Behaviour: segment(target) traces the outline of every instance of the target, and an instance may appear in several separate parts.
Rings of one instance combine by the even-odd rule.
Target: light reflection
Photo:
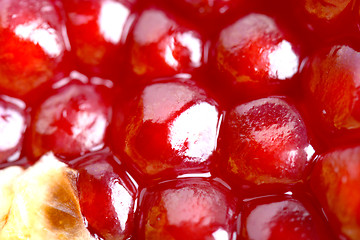
[[[95,178],[95,179],[100,180],[104,177],[106,173],[110,172],[114,172],[113,168],[110,164],[103,162],[99,161],[101,162],[97,162],[94,164],[90,166],[92,167],[87,167],[86,170],[88,173],[89,174]]]
[[[213,206],[213,201],[219,200],[220,202],[220,197],[210,192],[208,185],[199,185],[195,187],[186,186],[179,189],[166,191],[162,196],[164,205],[167,212],[167,220],[170,225],[176,226],[180,226],[184,222],[188,222],[193,224],[197,224],[206,225],[210,223],[212,219]],[[206,189],[201,189],[200,187],[204,187]],[[222,210],[216,209],[220,211]]]
[[[72,71],[70,74],[70,78],[74,79],[79,80],[84,83],[88,83],[88,81],[89,81],[87,76],[77,71]]]
[[[201,48],[201,42],[199,38],[195,37],[193,33],[191,32],[184,32],[186,33],[178,34],[177,36],[177,40],[184,46],[190,50],[191,54],[190,58],[191,62],[193,65],[193,67],[199,67],[201,63],[201,55],[202,57]]]
[[[107,116],[101,105],[96,105],[96,102],[91,101],[87,98],[87,94],[97,97],[91,89],[87,87],[79,90],[75,84],[65,91],[46,100],[41,106],[39,114],[36,121],[36,132],[42,135],[50,135],[55,134],[60,129],[62,133],[66,134],[73,139],[75,144],[81,144],[81,148],[88,150],[99,150],[103,145],[103,141],[107,125],[108,125]],[[85,95],[81,95],[78,91],[83,91]],[[67,128],[71,131],[69,134]],[[78,101],[75,99],[82,99],[83,99]]]
[[[129,193],[124,186],[122,186],[118,181],[114,181],[112,182],[111,191],[111,198],[112,204],[114,207],[115,211],[117,215],[118,221],[120,223],[120,227],[122,231],[126,229],[127,222],[130,211],[132,206],[133,200],[132,196]]]
[[[269,239],[270,233],[271,235],[272,218],[278,214],[281,210],[284,204],[282,203],[269,203],[271,204],[261,205],[256,207],[249,215],[246,222],[247,233],[248,233],[250,239]]]
[[[96,85],[105,86],[110,89],[113,88],[114,84],[112,80],[100,78],[98,77],[92,77],[90,80],[91,84]]]
[[[215,231],[212,235],[214,238],[214,240],[224,240],[229,239],[229,235],[227,231],[221,228],[219,228],[219,229]]]
[[[22,115],[18,112],[12,109],[8,109],[1,107],[0,110],[0,135],[3,136],[7,136],[5,137],[1,137],[0,140],[0,149],[1,151],[8,150],[17,146],[22,136],[25,126],[25,121]]]
[[[84,25],[90,23],[92,21],[93,17],[89,15],[85,15],[71,12],[67,14],[69,15],[68,16],[71,21],[71,23],[77,26]]]
[[[186,86],[174,83],[166,83],[164,84],[155,84],[145,88],[142,99],[144,108],[143,111],[143,122],[148,121],[159,123],[163,123],[173,114],[178,111],[186,104],[193,100],[196,93]]]
[[[192,32],[186,32],[184,33],[180,33],[176,34],[176,36],[170,39],[168,44],[165,49],[165,60],[168,65],[174,68],[178,68],[179,64],[178,60],[174,57],[173,53],[177,51],[176,50],[175,41],[176,41],[180,42],[182,46],[188,49],[190,53],[190,60],[193,68],[194,67],[199,67],[201,64],[201,59],[202,55],[201,48],[201,43],[200,39],[194,36]]]
[[[278,44],[276,49],[271,52],[268,57],[270,66],[269,67],[269,73],[271,77],[280,79],[281,80],[288,79],[286,78],[291,78],[298,70],[299,63],[299,59],[295,52],[293,50],[291,45],[288,41],[284,40],[282,42]]]
[[[97,150],[93,148],[102,148],[98,145],[103,142],[102,141],[104,137],[105,131],[107,124],[107,119],[103,115],[96,112],[89,112],[85,110],[78,113],[75,121],[72,126],[71,130],[73,134],[72,138],[81,143],[86,149]]]
[[[173,68],[177,68],[179,65],[179,59],[175,54],[180,42],[180,45],[188,50],[190,54],[190,60],[192,67],[200,67],[202,55],[201,40],[194,34],[196,33],[190,31],[182,32],[179,31],[179,26],[164,13],[161,11],[155,9],[151,9],[143,12],[138,21],[134,30],[134,41],[141,46],[145,46],[153,43],[162,44],[162,53],[167,64]]]
[[[233,24],[223,30],[222,31],[220,37],[222,44],[225,48],[229,50],[237,50],[245,47],[249,44],[255,39],[267,38],[267,34],[275,33],[278,31],[277,26],[274,20],[264,15],[256,13],[252,13],[239,20]]]
[[[19,159],[21,154],[21,151],[19,150],[18,149],[15,153],[8,157],[7,161],[9,162],[13,162]]]
[[[166,35],[169,30],[176,24],[168,18],[162,11],[152,9],[150,10],[144,11],[138,21],[134,30],[134,41],[141,45],[145,45],[159,42],[164,35]]]
[[[292,169],[295,168],[297,162],[298,150],[290,150],[288,153],[288,155],[286,163],[287,167]]]
[[[100,28],[100,32],[106,40],[116,45],[120,41],[125,23],[130,13],[129,9],[119,2],[113,1],[107,1],[102,4],[99,17],[98,22]]]
[[[7,102],[9,102],[15,105],[23,110],[24,110],[26,106],[25,102],[24,102],[21,100],[16,98],[10,97],[6,95],[1,95],[1,98],[5,100]]]
[[[188,161],[199,161],[201,162],[206,161],[213,152],[216,146],[218,128],[219,114],[215,106],[205,102],[193,106],[181,114],[173,123],[170,129],[169,139],[173,149],[177,150],[179,154],[188,157]]]
[[[303,205],[297,201],[293,200],[286,200],[278,202],[274,202],[257,206],[249,215],[246,221],[246,225],[247,233],[250,239],[269,239],[271,235],[273,227],[282,226],[282,221],[278,219],[291,219],[288,221],[298,221],[300,225],[309,216],[309,212],[305,209]],[[296,214],[296,219],[292,218]]]
[[[36,44],[40,45],[45,52],[51,57],[56,57],[60,56],[63,50],[63,46],[60,39],[55,30],[46,23],[37,20],[35,21],[31,21],[21,25],[17,26],[14,31],[16,35],[23,39],[31,41]]]
[[[177,177],[178,179],[183,178],[209,178],[211,177],[211,173],[209,172],[205,172],[207,173],[190,173],[179,175]]]
[[[168,65],[174,68],[178,67],[179,63],[178,62],[174,57],[173,55],[173,51],[175,46],[174,45],[174,39],[172,38],[168,46],[166,46],[165,51],[165,60]]]
[[[297,127],[297,123],[295,122],[288,122],[286,123],[279,123],[273,124],[269,126],[263,126],[256,128],[251,128],[251,135],[250,135],[256,142],[260,144],[265,148],[270,149],[276,146],[281,146],[282,144],[290,139],[292,139],[294,135],[294,131]],[[294,156],[295,153],[296,155],[296,151],[291,153],[291,150],[289,153],[289,157]],[[276,138],[273,137],[276,136]]]
[[[315,153],[315,151],[313,147],[309,144],[308,146],[304,148],[305,151],[307,155],[307,160],[310,161]]]

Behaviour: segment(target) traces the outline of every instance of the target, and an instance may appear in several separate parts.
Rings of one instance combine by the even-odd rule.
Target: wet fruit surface
[[[106,92],[102,92],[94,86],[73,83],[59,90],[44,101],[34,112],[33,120],[31,126],[31,141],[33,156],[37,158],[49,151],[51,151],[60,156],[69,158],[82,155],[86,152],[92,151],[103,147],[106,128],[109,123],[111,116],[111,111],[110,104],[106,98]]]
[[[339,235],[345,236],[351,239],[356,239],[360,237],[359,224],[359,214],[358,210],[360,206],[360,194],[356,186],[359,180],[359,153],[359,147],[350,147],[343,149],[339,149],[326,153],[320,157],[315,167],[311,177],[311,186],[315,193],[315,194],[323,205],[325,210],[328,214],[330,222]]]
[[[0,0],[0,238],[27,237],[31,239],[107,239],[232,240],[313,239],[360,240],[360,194],[357,189],[360,178],[360,106],[359,102],[360,70],[360,0],[271,0],[38,0]],[[28,222],[34,215],[40,220]]]
[[[178,174],[192,172],[196,170],[201,172],[208,169],[211,162],[211,158],[216,149],[219,123],[221,119],[221,115],[216,102],[206,95],[206,92],[196,86],[182,82],[171,81],[156,83],[146,86],[141,95],[137,96],[131,104],[128,111],[119,108],[114,114],[115,119],[114,128],[112,133],[115,146],[115,150],[118,154],[125,153],[129,159],[142,174],[166,179],[170,176],[174,177]],[[115,122],[119,119],[119,115],[125,116],[124,122]]]
[[[280,239],[333,239],[324,222],[321,218],[321,216],[309,202],[304,205],[301,201],[289,196],[274,196],[272,197],[266,197],[249,201],[243,216],[243,226],[241,230],[241,236],[245,239],[252,239],[256,240],[267,239],[271,240]]]
[[[126,28],[126,21],[129,16],[132,4],[126,1],[87,1],[78,0],[74,1],[64,1],[64,6],[67,17],[67,25],[72,51],[75,56],[80,68],[87,73],[105,76],[118,75],[112,71],[113,67],[121,63],[122,58],[123,34]],[[115,20],[117,24],[112,24]]]
[[[307,82],[310,96],[315,103],[318,112],[324,123],[332,130],[353,129],[358,129],[360,125],[358,121],[359,118],[358,113],[358,86],[360,81],[358,71],[357,64],[360,60],[360,56],[359,52],[347,45],[336,45],[321,50],[313,56],[312,56],[310,65],[307,71],[308,83]]]
[[[274,19],[268,16],[261,14],[252,13],[238,20],[229,26],[223,29],[220,33],[215,52],[216,63],[220,72],[224,73],[224,77],[228,77],[232,85],[239,88],[239,90],[248,88],[252,90],[254,94],[258,94],[263,91],[268,92],[269,88],[273,88],[285,81],[290,81],[294,75],[298,72],[300,58],[297,45],[292,43],[289,36],[289,33],[281,29],[277,24]]]
[[[106,154],[94,154],[84,158],[76,167],[79,171],[78,182],[79,198],[82,212],[88,223],[89,227],[105,239],[127,239],[131,234],[134,227],[134,214],[135,202],[137,195],[137,191],[136,187],[131,181],[124,170],[119,167],[111,156],[112,155]],[[100,207],[101,211],[98,210]]]
[[[228,115],[221,130],[223,135],[221,144],[227,158],[226,169],[229,173],[240,179],[249,181],[256,184],[281,182],[282,183],[289,183],[302,180],[307,167],[314,151],[308,139],[305,125],[300,115],[293,106],[289,105],[285,100],[273,97],[255,100],[248,103],[242,104],[229,111]]]
[[[45,0],[37,1],[0,1],[1,13],[1,30],[0,39],[2,47],[0,53],[0,59],[1,63],[0,72],[1,77],[0,86],[2,90],[18,97],[22,97],[41,85],[51,81],[56,74],[57,69],[64,56],[66,49],[65,41],[63,37],[63,21],[53,2]]]
[[[0,134],[4,136],[8,136],[8,138],[3,138],[0,142],[0,162],[10,161],[18,158],[19,155],[22,149],[22,144],[26,127],[28,123],[28,117],[25,111],[25,105],[22,101],[4,96],[0,100]]]
[[[206,239],[229,238],[233,231],[236,207],[236,203],[229,191],[218,183],[204,180],[194,179],[182,179],[175,182],[170,182],[156,186],[155,188],[145,190],[144,197],[140,203],[141,212],[138,235],[138,239]]]
[[[170,76],[177,73],[188,73],[201,66],[202,60],[203,44],[197,32],[179,24],[175,19],[162,10],[154,8],[150,8],[141,13],[135,23],[133,31],[130,37],[131,65],[133,72],[137,75],[145,77],[159,77]]]

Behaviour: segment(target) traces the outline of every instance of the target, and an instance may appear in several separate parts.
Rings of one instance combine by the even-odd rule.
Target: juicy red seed
[[[269,183],[289,183],[299,181],[305,177],[306,169],[314,151],[309,142],[306,127],[299,113],[294,106],[292,106],[282,99],[273,97],[260,99],[236,106],[226,116],[221,140],[224,154],[226,155],[226,170],[239,180],[245,180],[256,184]]]
[[[96,150],[102,148],[104,144],[106,130],[111,117],[111,108],[110,103],[107,98],[108,91],[105,87],[75,83],[62,87],[38,106],[34,111],[33,120],[31,124],[31,147],[33,156],[37,158],[49,151],[63,158],[70,158],[79,156],[87,152]]]
[[[242,239],[262,240],[265,239],[269,240],[286,239],[290,239],[303,240],[307,239],[320,240],[333,239],[331,236],[331,232],[328,232],[328,227],[320,215],[310,203],[305,204],[295,199],[288,196],[286,197],[265,197],[247,202],[247,206],[243,212],[241,222],[242,220],[242,227],[240,236],[246,236]]]
[[[221,239],[230,239],[234,230],[235,225],[234,223],[236,211],[236,202],[230,191],[218,183],[201,179],[183,179],[175,181],[169,182],[145,190],[143,198],[140,201],[140,221],[137,239]]]
[[[326,153],[320,156],[311,175],[311,187],[313,192],[320,202],[326,213],[333,228],[338,234],[339,238],[357,239],[360,238],[360,215],[359,211],[360,207],[360,192],[357,185],[360,180],[360,146],[337,149]]]
[[[25,130],[26,130],[28,122],[28,117],[25,111],[25,105],[21,100],[11,98],[7,96],[0,96],[0,136],[8,136],[5,138],[0,138],[0,163],[8,161],[13,161],[18,159],[21,153]]]
[[[64,24],[53,2],[49,0],[12,0],[8,1],[2,0],[0,3],[1,14],[0,27],[0,42],[1,46],[0,53],[0,90],[8,93],[13,96],[23,97],[40,86],[53,80],[59,65],[62,61],[66,50],[65,41],[62,35],[64,28]]]
[[[272,239],[359,239],[359,225],[358,162],[360,105],[358,101],[358,54],[360,34],[360,0],[247,0],[19,0],[0,0],[0,168],[15,165],[25,166],[50,150],[79,171],[78,186],[81,208],[92,234],[99,239],[252,239]],[[78,76],[80,81],[65,76],[78,70],[89,76]],[[112,98],[116,98],[115,113],[112,117]],[[27,130],[27,112],[31,117]],[[111,119],[110,136],[106,132]],[[22,99],[20,106],[14,98]]]
[[[87,156],[81,159],[81,163],[76,167],[79,172],[78,183],[77,181],[81,209],[83,214],[86,219],[91,230],[98,235],[106,239],[127,239],[132,236],[132,231],[134,227],[134,212],[137,195],[137,190],[134,184],[123,169],[118,166],[111,155],[105,153],[101,153]]]
[[[64,1],[64,6],[67,18],[67,27],[72,50],[82,69],[86,72],[102,76],[118,76],[118,67],[123,59],[123,50],[124,34],[127,24],[127,20],[130,14],[130,10],[133,4],[124,1],[106,0],[97,1],[78,0],[74,1]]]
[[[358,107],[360,94],[358,88],[360,81],[358,66],[360,62],[360,53],[349,46],[345,45],[334,45],[320,50],[313,55],[310,61],[309,67],[305,71],[306,76],[305,81],[309,99],[312,104],[310,106],[316,111],[317,117],[320,117],[323,124],[327,131],[351,130],[360,128],[360,118]]]
[[[176,19],[160,9],[150,8],[142,12],[135,23],[130,39],[129,47],[130,53],[131,68],[134,73],[139,76],[148,78],[170,76],[179,73],[189,73],[202,66],[203,56],[202,58],[203,48],[203,44],[199,34],[195,31],[179,24]]]
[[[212,163],[212,158],[216,149],[218,129],[221,115],[217,105],[202,89],[190,84],[186,84],[178,81],[173,81],[169,82],[160,82],[149,85],[132,101],[127,109],[119,107],[114,114],[114,127],[112,131],[114,148],[118,155],[124,153],[129,157],[128,162],[143,174],[148,176],[165,178],[174,177],[179,174],[191,172],[208,170],[209,165]],[[124,121],[120,116],[125,116]]]
[[[228,26],[222,30],[216,43],[214,60],[218,69],[223,76],[215,80],[220,81],[228,81],[231,85],[230,89],[234,87],[242,94],[248,94],[257,96],[264,93],[271,93],[278,90],[283,85],[292,79],[298,72],[300,60],[298,45],[293,43],[293,40],[289,37],[289,33],[278,26],[274,18],[262,14],[252,13],[241,18],[234,23]]]

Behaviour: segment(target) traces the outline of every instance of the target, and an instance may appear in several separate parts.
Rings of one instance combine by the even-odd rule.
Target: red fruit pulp
[[[31,131],[31,144],[33,157],[37,158],[49,151],[55,152],[54,154],[63,158],[73,158],[94,150],[101,149],[104,145],[106,129],[111,117],[111,113],[110,102],[106,95],[110,92],[103,86],[95,86],[75,82],[59,89],[49,97],[42,102],[34,111],[33,120],[30,127]]]
[[[227,78],[231,85],[237,88],[239,92],[249,94],[246,90],[250,90],[251,94],[258,95],[264,91],[267,93],[273,92],[282,85],[291,80],[298,72],[300,61],[300,56],[298,47],[289,36],[289,32],[280,28],[273,18],[262,14],[252,13],[241,18],[221,31],[215,49],[215,59],[217,67],[224,76],[216,80],[221,81]]]
[[[306,169],[310,163],[314,150],[310,144],[308,139],[306,127],[300,115],[294,106],[289,105],[285,100],[279,98],[271,97],[256,100],[239,105],[229,111],[221,131],[222,136],[221,141],[222,150],[226,159],[226,168],[227,172],[237,179],[249,181],[256,184],[269,183],[290,183],[300,181],[305,177]]]
[[[0,55],[0,88],[4,92],[11,95],[22,98],[36,88],[52,80],[56,74],[59,66],[63,59],[66,51],[66,41],[63,35],[64,29],[64,22],[53,2],[49,0],[27,0],[13,1],[2,0],[0,3],[1,14],[0,27],[0,42],[1,46]]]
[[[358,91],[358,53],[360,36],[359,19],[360,0],[272,0],[175,0],[138,0],[0,0],[0,153],[1,168],[32,163],[49,151],[79,171],[78,187],[82,211],[92,234],[99,239],[244,239],[262,238],[359,239],[357,181],[359,177],[357,160],[360,143]],[[290,197],[288,192],[296,192],[296,196]]]
[[[252,200],[246,203],[247,206],[243,212],[241,233],[242,239],[262,240],[263,239],[271,240],[284,239],[292,239],[297,240],[314,239],[334,239],[326,227],[322,218],[318,211],[308,202],[304,205],[301,201],[289,196],[271,196]]]
[[[129,46],[131,66],[133,72],[137,75],[142,77],[149,78],[170,76],[179,73],[189,73],[202,66],[203,56],[203,43],[199,34],[195,31],[179,23],[176,18],[172,16],[168,13],[156,8],[150,8],[143,11],[139,16],[134,24],[134,28],[130,35]]]
[[[346,45],[333,45],[320,50],[310,58],[309,66],[305,70],[305,82],[308,93],[309,101],[313,102],[315,113],[320,119],[325,133],[328,132],[333,133],[350,132],[360,128],[359,101],[358,103],[359,93],[358,89],[360,81],[357,64],[360,62],[360,53],[351,47]]]
[[[76,168],[79,172],[78,183],[79,198],[82,212],[87,221],[89,227],[100,236],[106,239],[128,239],[132,234],[134,226],[134,212],[137,196],[137,190],[135,185],[123,169],[117,165],[112,156],[106,153],[99,153],[90,155],[77,161]]]
[[[192,84],[171,80],[173,81],[157,82],[146,86],[140,94],[134,98],[128,109],[119,107],[114,114],[114,127],[112,130],[114,149],[119,155],[126,153],[130,165],[134,165],[144,176],[148,176],[165,179],[183,173],[208,170],[213,155],[216,149],[218,130],[219,123],[221,119],[221,113],[218,108],[217,103],[208,96],[205,91]],[[119,121],[119,115],[125,116],[125,120]]]
[[[319,200],[328,216],[331,224],[341,238],[356,239],[360,238],[360,230],[359,225],[360,215],[359,211],[360,207],[360,192],[357,186],[360,179],[360,150],[359,146],[340,149],[337,149],[326,153],[320,156],[311,175],[311,187],[315,195]]]
[[[149,189],[146,189],[141,202],[139,229],[137,233],[137,239],[162,239],[166,240],[185,239],[228,239],[232,234],[234,230],[234,223],[236,211],[236,202],[229,191],[218,183],[201,179],[183,179],[165,183]]]
[[[109,77],[119,76],[113,70],[115,65],[121,65],[123,58],[123,51],[124,37],[127,27],[127,21],[133,4],[126,1],[105,0],[97,1],[78,0],[74,1],[64,1],[64,6],[67,18],[67,27],[69,35],[69,39],[72,47],[72,51],[81,69],[85,72],[92,74]]]

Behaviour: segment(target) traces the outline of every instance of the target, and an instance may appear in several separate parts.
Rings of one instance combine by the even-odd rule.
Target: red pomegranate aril
[[[175,177],[179,174],[197,171],[201,172],[206,171],[213,162],[213,158],[217,143],[217,137],[219,124],[222,114],[218,108],[217,104],[201,89],[194,85],[178,81],[151,83],[131,102],[127,110],[124,108],[119,107],[114,114],[114,127],[112,130],[112,141],[114,145],[114,150],[119,154],[125,153],[130,158],[128,162],[132,165],[144,175],[156,178],[166,178]]]
[[[85,237],[101,240],[188,240],[251,240],[360,240],[360,118],[359,88],[360,64],[360,0],[59,0],[0,0],[0,169],[17,166],[26,169],[49,152],[68,165],[67,173],[75,174],[71,178],[74,201],[79,214],[77,220]],[[4,189],[1,175],[0,184],[0,206],[0,238],[6,237],[11,229],[21,239],[22,232],[4,226],[11,222],[17,226],[24,221],[7,221],[17,216],[1,206],[9,199],[9,204],[19,206],[28,200],[18,202],[18,179]],[[46,212],[47,206],[58,205],[56,197],[63,197],[63,193],[38,204],[42,209],[34,222],[39,226],[39,235],[56,232],[48,224],[63,224],[66,220],[56,214],[56,220]],[[51,156],[49,164],[66,167]],[[20,210],[18,214],[22,220],[26,213]],[[27,236],[34,237],[30,228]],[[76,232],[69,228],[68,235]],[[59,177],[69,178],[68,174]]]
[[[349,239],[354,240],[360,238],[360,191],[358,187],[360,179],[360,147],[356,146],[357,147],[351,147],[333,150],[320,156],[311,175],[311,189],[322,205],[333,228],[338,234],[340,239]]]
[[[21,153],[24,135],[28,122],[28,118],[27,113],[25,110],[25,105],[21,100],[11,98],[7,96],[0,96],[0,136],[7,136],[4,138],[0,138],[0,163],[3,163],[7,161],[12,161],[17,160]]]
[[[300,181],[306,177],[307,169],[315,149],[310,145],[306,127],[301,116],[295,107],[287,103],[284,99],[274,97],[270,97],[252,101],[247,103],[241,104],[230,110],[227,114],[220,132],[221,140],[221,150],[225,156],[225,163],[227,172],[231,174],[236,180],[245,180],[255,184],[272,183],[292,183]]]
[[[252,13],[241,18],[221,31],[214,50],[214,61],[222,77],[219,77],[213,81],[221,81],[221,85],[225,83],[230,84],[229,90],[236,88],[237,94],[241,93],[246,95],[255,96],[277,92],[291,83],[294,77],[298,72],[300,62],[299,45],[294,43],[289,33],[278,26],[274,19],[263,14]]]
[[[140,219],[137,239],[142,239],[153,240],[157,239],[170,240],[179,240],[186,239],[190,240],[213,239],[231,239],[235,229],[236,201],[230,190],[212,180],[196,179],[181,179],[160,184],[154,187],[145,190],[140,201]]]
[[[63,158],[72,158],[97,149],[101,149],[104,145],[106,129],[110,122],[112,110],[111,105],[111,100],[109,97],[110,90],[104,86],[100,86],[78,83],[75,81],[66,86],[55,91],[53,95],[44,100],[41,104],[34,109],[33,114],[33,120],[31,124],[31,150],[34,158],[38,158],[46,152],[51,151],[57,156]]]
[[[130,14],[131,7],[135,3],[129,3],[128,1],[108,0],[92,1],[84,0],[77,0],[73,1],[64,1],[64,6],[66,11],[67,21],[67,27],[69,35],[69,39],[72,46],[72,51],[76,56],[81,68],[85,71],[89,71],[89,74],[95,74],[103,76],[118,76],[117,71],[123,59],[123,47],[127,20]]]
[[[358,63],[360,63],[360,53],[356,50],[346,45],[333,45],[319,51],[311,57],[309,65],[305,70],[303,79],[307,94],[309,109],[312,109],[314,113],[314,122],[320,120],[320,128],[324,134],[342,134],[346,132],[350,133],[360,128],[360,123],[359,100],[360,94],[358,90],[360,82]]]
[[[89,227],[93,233],[106,239],[129,239],[133,234],[135,211],[135,207],[137,199],[137,190],[136,186],[131,180],[123,169],[116,163],[111,155],[106,153],[96,153],[82,158],[76,168],[79,172],[77,185],[79,193],[79,200],[82,213],[86,219]]]
[[[2,0],[0,3],[1,14],[0,25],[0,45],[2,46],[0,50],[0,90],[12,96],[23,97],[34,89],[52,80],[62,60],[66,50],[65,41],[63,37],[64,24],[55,7],[53,1],[47,0]]]
[[[243,225],[239,238],[246,240],[277,240],[281,239],[298,240],[325,240],[334,239],[331,235],[332,233],[328,231],[328,227],[321,215],[309,202],[305,205],[298,200],[289,196],[276,196],[271,197],[265,197],[253,200],[246,203],[247,206],[243,212],[241,221]]]
[[[203,56],[203,43],[198,33],[194,30],[188,28],[167,13],[157,8],[149,8],[142,12],[136,21],[129,42],[129,47],[131,63],[131,68],[134,73],[140,77],[149,78],[171,76],[178,73],[190,73],[202,66]]]

